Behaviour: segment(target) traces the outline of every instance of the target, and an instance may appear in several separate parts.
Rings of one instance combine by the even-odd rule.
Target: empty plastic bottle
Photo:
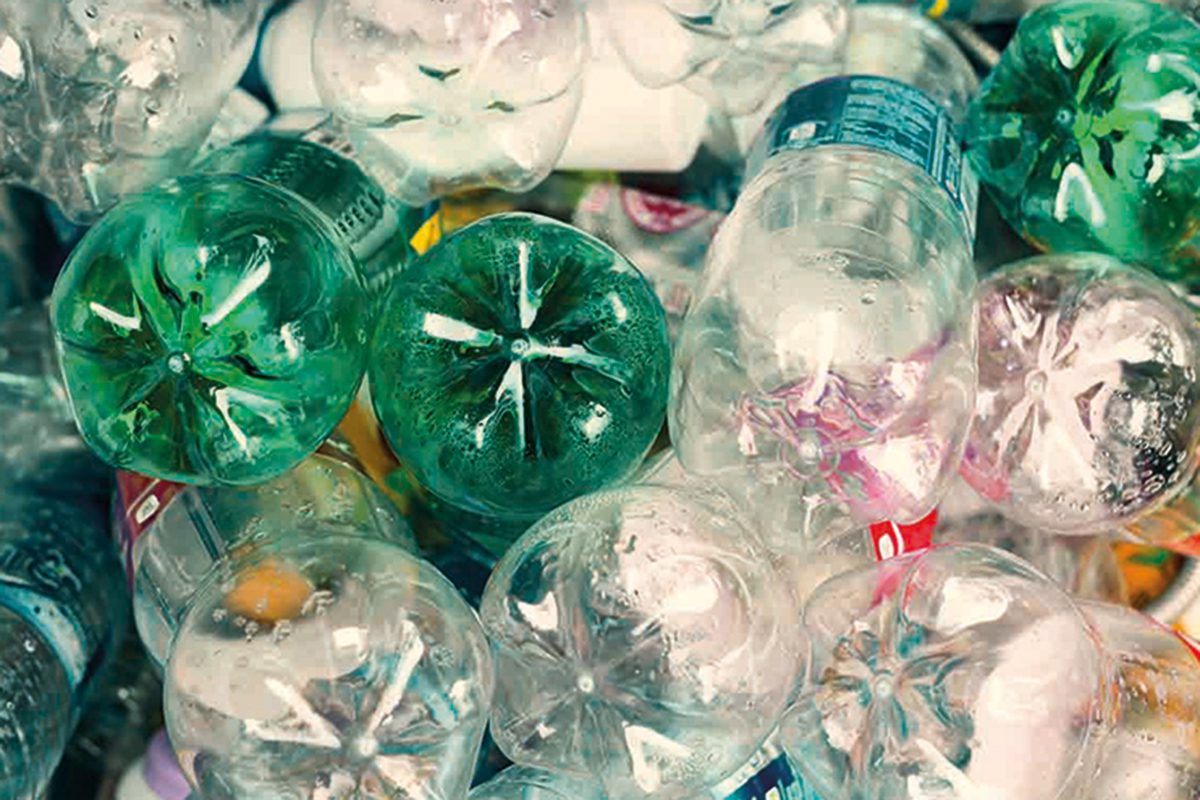
[[[336,125],[294,117],[210,155],[195,172],[125,201],[88,232],[72,254],[57,282],[51,305],[66,384],[79,428],[88,444],[111,465],[166,479],[201,484],[249,484],[278,476],[315,450],[345,414],[365,372],[372,318],[371,298],[406,260],[419,213],[396,205],[341,144]]]
[[[780,4],[761,0],[716,0],[710,3],[693,0],[605,0],[605,20],[612,42],[635,76],[647,86],[658,87],[681,82],[706,98],[714,108],[734,116],[752,113],[766,101],[775,85],[789,76],[801,62],[837,63],[846,40],[848,4],[842,0],[792,0]]]
[[[670,357],[664,311],[644,277],[622,255],[580,230],[539,216],[514,213],[491,216],[456,231],[406,270],[395,282],[376,334],[370,369],[370,387],[379,421],[397,455],[436,499],[474,515],[526,524],[563,502],[631,476],[661,429],[666,404]],[[483,542],[499,554],[516,536]]]
[[[480,612],[497,655],[497,690],[490,729],[501,749],[517,763],[593,777],[611,797],[695,797],[743,766],[772,730],[794,685],[804,649],[803,633],[795,623],[796,601],[754,532],[685,491],[641,486],[589,495],[562,506],[531,527],[498,564],[484,592]]]
[[[827,800],[871,798],[1038,800],[1087,796],[1098,763],[1100,739],[1112,709],[1113,685],[1109,662],[1086,618],[1062,589],[1021,560],[997,549],[974,545],[947,545],[835,576],[820,587],[806,605],[803,620],[813,644],[807,679],[781,725],[781,743],[818,794]]]
[[[69,0],[4,0],[0,5],[0,142],[0,181],[24,184],[50,197],[72,221],[89,222],[127,194],[138,192],[185,169],[209,132],[225,98],[238,81],[250,57],[266,0],[91,0],[76,2]]]
[[[849,519],[860,526],[883,520],[912,523],[928,514],[956,471],[974,404],[975,340],[972,303],[975,281],[971,252],[976,187],[955,143],[954,124],[942,107],[917,88],[884,77],[840,76],[799,88],[775,112],[751,154],[746,187],[714,240],[700,286],[676,347],[669,414],[672,440],[683,467],[757,496],[752,502],[789,511],[768,533],[781,545],[811,544],[829,524]]]
[[[125,475],[121,483],[124,510],[121,531],[134,576],[134,616],[152,658],[165,663],[165,710],[167,727],[188,779],[204,797],[305,796],[319,792],[415,791],[414,786],[448,799],[465,793],[484,728],[492,681],[490,654],[474,613],[441,574],[413,555],[409,528],[382,492],[352,467],[318,454],[276,481],[249,489],[186,487]]]
[[[21,192],[10,187],[0,188],[0,311],[29,303],[42,295],[44,281],[39,274],[37,261],[40,227],[44,226],[37,203],[30,203]]]
[[[979,387],[976,416],[961,470],[965,480],[1004,514],[1026,526],[1047,532],[1087,534],[1112,530],[1162,506],[1188,487],[1196,467],[1196,450],[1200,440],[1200,392],[1196,385],[1200,356],[1193,311],[1162,282],[1149,273],[1096,253],[1038,256],[1009,266],[982,283],[979,300]]]
[[[61,376],[48,311],[44,304],[39,303],[0,314],[0,467],[4,481],[18,482],[44,493],[62,493],[71,500],[86,497],[106,502],[112,480],[111,471],[96,457],[81,439],[75,425]],[[63,475],[72,478],[64,483]]]
[[[23,800],[40,798],[66,746],[99,670],[115,647],[129,615],[119,562],[105,535],[106,507],[85,494],[73,499],[41,494],[25,485],[7,484],[0,486],[0,699],[0,797]],[[59,476],[64,482],[78,478],[67,473]]]
[[[1087,601],[1080,606],[1101,637],[1115,668],[1116,710],[1103,737],[1099,770],[1088,792],[1078,796],[1091,800],[1128,800],[1132,798],[1152,798],[1156,800],[1190,800],[1200,795],[1200,645],[1143,615],[1125,607]]]
[[[1143,265],[1165,277],[1193,280],[1200,268],[1197,232],[1200,228],[1200,205],[1195,202],[1195,187],[1200,181],[1200,100],[1200,27],[1179,12],[1142,0],[1071,0],[1041,8],[1026,17],[971,108],[967,131],[969,156],[1009,223],[1039,248],[1058,251],[1101,251]]]
[[[283,108],[318,95],[320,104],[346,122],[356,143],[381,145],[389,156],[398,198],[419,205],[450,191],[485,186],[524,192],[549,175],[566,142],[580,100],[582,71],[587,58],[587,29],[583,7],[572,0],[459,0],[431,4],[423,0],[303,0],[281,14],[268,31],[263,54],[264,71]]]

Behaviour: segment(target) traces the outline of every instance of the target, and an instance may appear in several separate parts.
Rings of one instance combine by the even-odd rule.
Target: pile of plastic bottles
[[[810,0],[0,0],[0,760],[0,800],[1198,800],[1200,790],[1200,294],[1200,13],[1193,5],[1145,0],[939,0],[917,5]]]

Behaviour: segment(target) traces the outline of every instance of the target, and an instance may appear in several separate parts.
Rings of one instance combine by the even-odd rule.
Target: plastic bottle
[[[955,473],[973,409],[975,376],[973,233],[976,185],[957,148],[952,120],[942,107],[919,89],[884,77],[842,76],[811,84],[792,93],[771,119],[751,154],[744,191],[714,240],[700,286],[676,347],[669,415],[672,439],[683,467],[730,485],[735,493],[754,495],[751,503],[788,512],[766,531],[777,546],[809,546],[829,525],[848,519],[862,526],[886,519],[908,524],[927,516]]]
[[[475,615],[444,577],[412,554],[413,544],[405,521],[378,488],[350,465],[318,454],[277,480],[248,489],[188,487],[122,474],[123,517],[120,532],[134,580],[134,617],[152,658],[165,664],[165,717],[185,774],[202,796],[275,796],[331,790],[350,792],[383,786],[391,793],[427,785],[448,798],[465,792],[486,720],[492,680],[490,654]],[[418,739],[424,742],[417,752],[397,756]]]
[[[206,137],[227,94],[234,88],[252,54],[257,28],[267,4],[264,0],[215,0],[165,4],[159,0],[5,2],[3,33],[0,37],[0,82],[5,100],[0,118],[5,157],[0,165],[0,181],[24,184],[50,197],[75,222],[90,222],[124,196],[142,190],[183,170]]]
[[[693,158],[704,132],[709,107],[703,99],[680,86],[651,89],[638,83],[603,32],[603,23],[594,19],[594,7],[587,10],[591,55],[582,63],[582,92],[572,119],[563,121],[570,132],[551,165],[560,170],[611,169],[630,171],[675,172],[683,170]],[[267,26],[258,59],[272,98],[281,109],[326,108],[311,69],[314,31],[320,10],[320,0],[298,0],[270,19]],[[535,174],[510,178],[510,192],[531,189],[548,166],[538,164]],[[565,132],[547,125],[537,129],[537,136],[547,138],[547,156]],[[398,138],[396,159],[412,159],[414,147]],[[486,143],[476,142],[472,150],[480,152],[506,147],[504,140]],[[473,180],[490,183],[486,174],[462,174],[458,182]],[[610,122],[620,118],[622,136],[611,136]],[[453,169],[462,170],[462,160]],[[526,137],[534,133],[526,127]]]
[[[88,444],[109,464],[162,478],[201,484],[249,484],[278,476],[315,450],[339,422],[357,391],[366,367],[374,301],[411,253],[411,236],[431,229],[419,227],[423,212],[397,205],[360,165],[373,160],[348,148],[335,125],[318,119],[285,117],[279,124],[213,153],[190,174],[125,201],[85,235],[58,278],[51,304],[65,380],[79,428]]]
[[[119,561],[104,537],[104,508],[85,496],[76,500],[40,494],[29,487],[11,483],[0,486],[0,698],[0,796],[17,800],[35,800],[39,798],[62,754],[99,670],[115,646],[127,618],[127,598],[121,585]]]
[[[789,75],[801,62],[836,63],[845,44],[848,4],[838,0],[796,0],[776,5],[760,0],[719,0],[715,2],[666,3],[661,0],[607,0],[603,8],[610,38],[635,76],[646,86],[659,87],[680,83],[701,94],[717,110],[735,116],[751,113],[765,102],[776,83]]]
[[[378,419],[397,455],[435,499],[468,515],[509,525],[509,533],[476,537],[499,556],[523,527],[563,502],[630,477],[660,432],[665,411],[670,355],[664,312],[647,281],[623,256],[584,232],[530,213],[493,215],[452,233],[436,248],[414,262],[396,282],[374,340],[369,385]]]
[[[1086,601],[1080,606],[1099,634],[1115,668],[1114,690],[1117,695],[1117,708],[1103,742],[1099,769],[1085,798],[1089,800],[1127,800],[1134,797],[1161,800],[1190,800],[1200,795],[1200,645],[1127,607]]]
[[[98,460],[80,438],[72,417],[54,346],[53,333],[46,305],[39,303],[0,313],[0,466],[6,481],[18,482],[44,493],[63,493],[69,500],[86,496],[100,503],[107,502],[112,480],[111,470]],[[73,476],[64,484],[63,475]]]
[[[805,645],[796,617],[795,600],[758,537],[740,522],[687,491],[649,486],[594,493],[562,506],[531,527],[500,561],[484,591],[480,612],[497,656],[497,689],[490,730],[500,748],[517,763],[587,776],[612,797],[695,798],[746,764],[771,732],[791,693]]]
[[[981,285],[979,300],[979,390],[974,421],[961,471],[966,481],[1005,515],[1028,527],[1052,533],[1085,534],[1110,531],[1154,511],[1188,488],[1196,467],[1196,450],[1200,440],[1200,393],[1196,386],[1200,357],[1193,312],[1166,284],[1145,271],[1096,253],[1035,256],[994,273]]]
[[[587,29],[583,8],[571,0],[503,2],[453,0],[433,6],[416,0],[368,4],[338,0],[303,0],[274,18],[267,31],[260,61],[266,81],[282,109],[323,107],[345,121],[356,144],[381,146],[396,177],[394,192],[403,201],[419,205],[451,191],[487,186],[514,191],[527,191],[547,176],[561,153],[581,96],[581,74],[587,58]]]
[[[780,742],[817,793],[826,798],[1007,798],[1031,800],[1087,796],[1102,754],[1100,749],[1114,706],[1114,674],[1094,629],[1066,592],[1025,562],[994,548],[975,545],[947,545],[838,575],[821,586],[807,603],[802,620],[813,642],[807,676],[781,726]]]
[[[1200,138],[1200,123],[1194,99],[1200,88],[1200,26],[1179,12],[1142,0],[1073,0],[1040,8],[1026,17],[972,105],[967,127],[969,157],[1009,223],[1040,250],[1104,252],[1145,266],[1167,279],[1194,282],[1200,268],[1200,211],[1193,192],[1200,179],[1200,163],[1194,157]]]

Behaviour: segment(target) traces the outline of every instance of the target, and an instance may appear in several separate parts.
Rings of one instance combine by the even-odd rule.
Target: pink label
[[[132,586],[134,568],[132,554],[135,542],[154,522],[173,497],[186,488],[186,485],[148,477],[134,472],[117,471],[117,489],[120,506],[116,511],[117,524],[114,534],[123,553],[128,578]]]
[[[920,520],[911,524],[900,524],[890,521],[883,521],[872,524],[869,529],[874,549],[875,557],[879,562],[931,547],[939,513],[936,508]]]
[[[622,206],[627,216],[641,230],[657,234],[673,233],[691,227],[707,217],[711,212],[704,208],[684,203],[674,199],[651,194],[632,189],[623,188],[620,192]]]

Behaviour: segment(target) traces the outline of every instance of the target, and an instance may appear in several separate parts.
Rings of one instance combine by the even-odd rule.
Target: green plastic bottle
[[[670,356],[664,312],[652,288],[634,266],[604,243],[570,226],[531,214],[509,213],[487,217],[450,235],[436,248],[414,262],[394,283],[376,334],[370,368],[370,387],[378,418],[397,455],[456,522],[473,519],[464,529],[492,552],[501,553],[525,525],[565,501],[625,479],[636,469],[663,426],[668,389]]]
[[[328,122],[268,128],[210,155],[195,171],[122,202],[89,231],[73,252],[55,286],[51,309],[64,377],[77,425],[88,444],[111,465],[159,478],[193,484],[254,484],[285,472],[315,450],[344,416],[365,372],[373,320],[372,304],[407,260],[422,213],[396,205],[339,140],[337,127]]]
[[[1026,17],[970,109],[966,132],[970,159],[1007,220],[1033,244],[1050,251],[1102,251],[1146,266],[1167,279],[1194,282],[1200,273],[1200,26],[1180,12],[1141,0],[1065,0],[1037,10]]]

